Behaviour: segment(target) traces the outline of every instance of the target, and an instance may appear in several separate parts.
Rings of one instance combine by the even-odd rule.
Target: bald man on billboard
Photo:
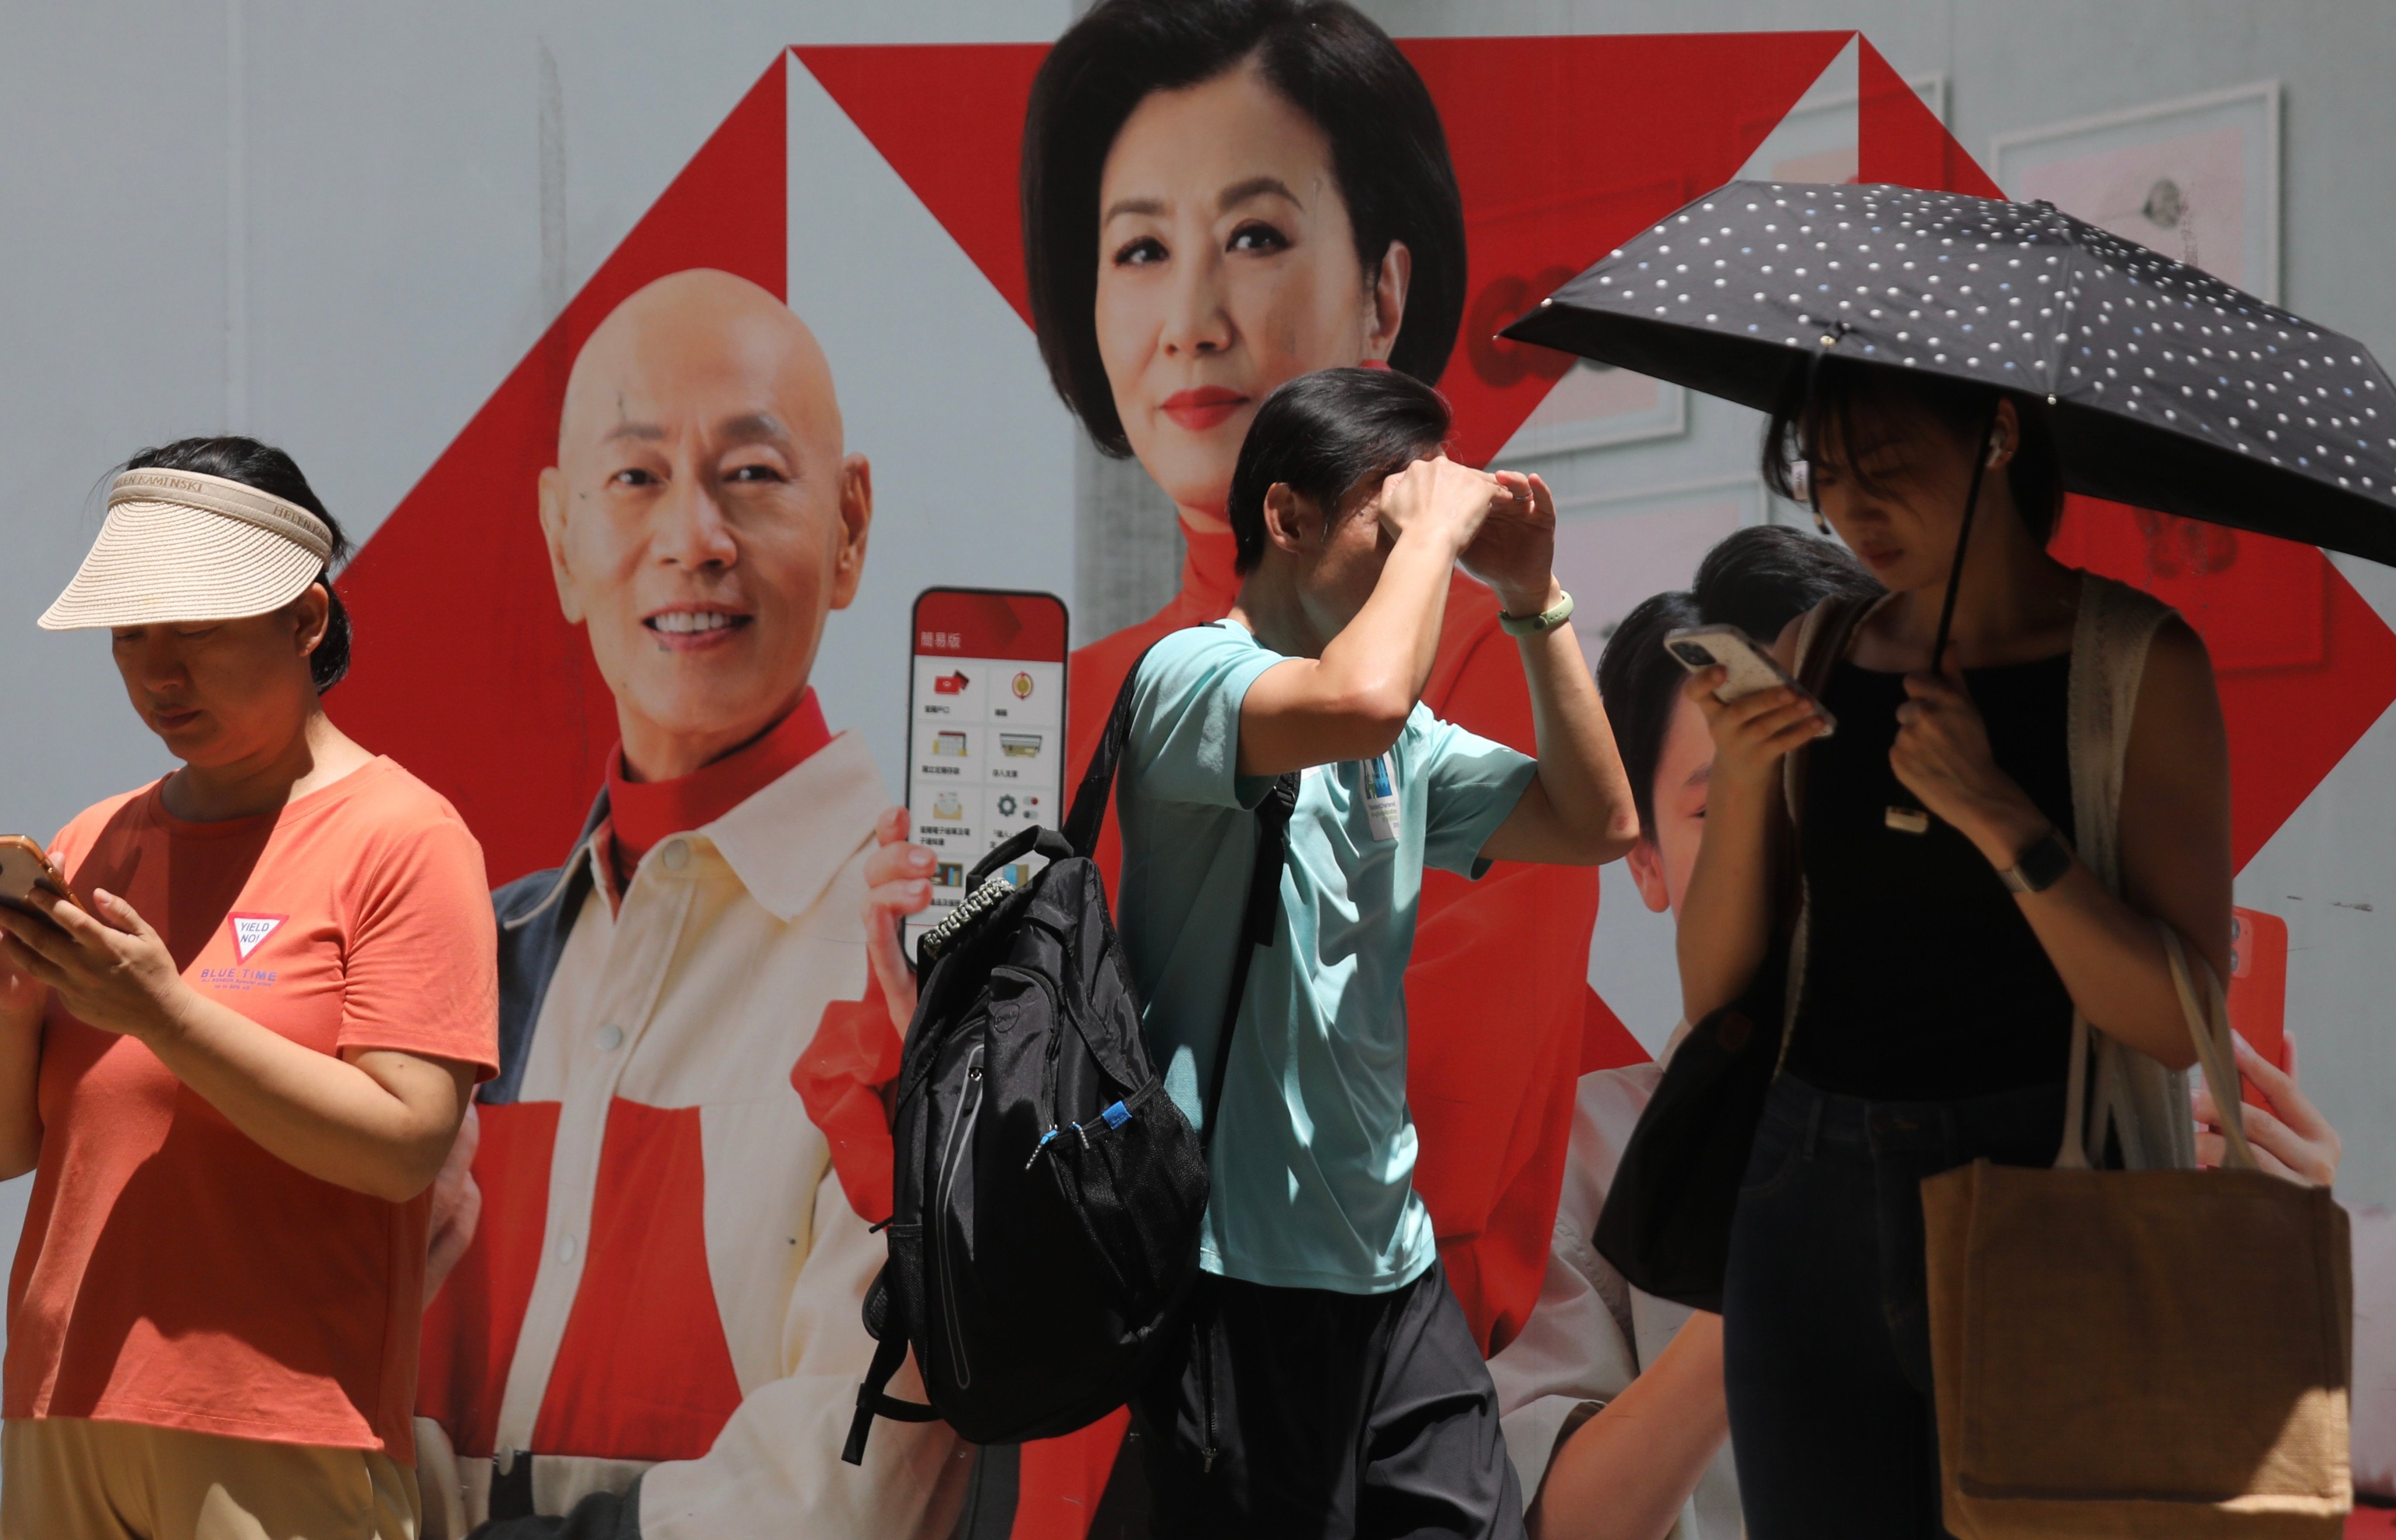
[[[944,1425],[907,1427],[858,1469],[839,1463],[840,1442],[872,1350],[859,1307],[885,1251],[844,1194],[828,1139],[793,1087],[793,1071],[819,1029],[867,992],[865,861],[888,797],[862,742],[828,729],[808,682],[828,617],[857,593],[872,511],[870,466],[845,450],[830,368],[812,334],[780,300],[745,279],[700,270],[661,278],[625,300],[583,344],[566,384],[556,463],[539,481],[540,523],[565,617],[581,627],[617,704],[620,742],[583,834],[560,867],[501,888],[502,1070],[478,1099],[480,1222],[426,1311],[422,1387],[427,1518],[496,1537],[902,1536],[947,1533],[967,1464]]]

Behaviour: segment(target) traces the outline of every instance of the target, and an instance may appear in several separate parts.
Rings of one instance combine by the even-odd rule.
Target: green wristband
[[[1519,617],[1499,613],[1500,629],[1507,634],[1517,637],[1532,636],[1545,633],[1563,624],[1575,611],[1575,602],[1569,592],[1563,592],[1559,602],[1553,606],[1537,615]]]

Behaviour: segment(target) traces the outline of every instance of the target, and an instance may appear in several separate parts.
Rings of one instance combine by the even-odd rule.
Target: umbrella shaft
[[[1961,575],[1997,426],[1997,406],[1992,406],[1974,457],[1972,471],[1931,654],[1930,668],[1933,672],[1940,671],[1959,596]]]
[[[1930,671],[1940,672],[1959,594],[1961,575],[1997,424],[1997,409],[1993,405],[1974,456],[1972,472],[1930,657]],[[1909,803],[1889,806],[1884,814],[1886,827],[1904,833],[1926,833],[1930,820],[1926,811]]]

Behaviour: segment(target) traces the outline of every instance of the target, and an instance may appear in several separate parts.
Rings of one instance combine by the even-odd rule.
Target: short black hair
[[[1794,472],[1819,454],[1826,436],[1844,449],[1891,431],[1893,418],[1908,405],[1921,410],[1974,451],[2000,400],[2014,402],[2020,436],[2005,472],[2013,502],[2034,542],[2043,547],[2051,538],[2060,518],[2065,492],[2061,465],[2047,407],[2038,397],[1946,377],[1830,356],[1814,367],[1810,383],[1802,371],[1784,391],[1769,420],[1763,445],[1763,472],[1774,492],[1800,502],[1809,501]],[[1870,480],[1851,467],[1845,472],[1869,488]]]
[[[1370,478],[1388,477],[1418,459],[1438,453],[1452,425],[1450,407],[1430,385],[1392,370],[1345,367],[1312,372],[1281,384],[1261,404],[1243,442],[1231,484],[1227,510],[1236,544],[1235,569],[1243,575],[1255,569],[1265,549],[1264,501],[1271,485],[1284,483],[1330,514],[1354,487]]]
[[[1269,84],[1324,130],[1363,270],[1377,274],[1391,242],[1404,242],[1412,259],[1404,315],[1389,361],[1393,368],[1435,384],[1453,350],[1464,307],[1467,263],[1461,200],[1438,112],[1418,74],[1382,29],[1344,0],[1104,0],[1062,35],[1036,73],[1027,114],[1018,177],[1024,253],[1034,331],[1054,387],[1103,451],[1121,458],[1131,452],[1098,345],[1094,311],[1098,262],[1098,191],[1104,164],[1125,120],[1151,93],[1196,86],[1254,58]]]
[[[1784,525],[1760,525],[1739,529],[1712,548],[1701,561],[1691,588],[1705,624],[1732,624],[1768,647],[1790,621],[1828,599],[1862,597],[1882,592],[1882,586],[1845,548],[1832,539]]]
[[[1664,637],[1671,631],[1705,623],[1693,593],[1683,589],[1656,593],[1633,607],[1616,627],[1603,648],[1596,673],[1600,693],[1631,791],[1642,830],[1652,838],[1654,828],[1654,782],[1679,689],[1687,675],[1664,647]]]
[[[138,452],[126,462],[124,470],[153,469],[188,471],[237,482],[300,506],[322,520],[332,537],[331,557],[314,582],[326,590],[329,602],[326,632],[310,659],[312,677],[319,693],[329,690],[346,675],[352,659],[352,622],[334,585],[332,573],[344,563],[353,550],[339,523],[326,508],[292,458],[286,451],[239,434],[188,438]]]
[[[1784,526],[1744,527],[1716,545],[1701,562],[1692,589],[1657,593],[1631,609],[1608,638],[1597,669],[1599,686],[1644,830],[1654,829],[1654,783],[1672,714],[1688,675],[1663,647],[1667,633],[1684,627],[1731,623],[1768,646],[1789,622],[1827,599],[1875,595],[1882,588],[1850,553],[1831,540]]]

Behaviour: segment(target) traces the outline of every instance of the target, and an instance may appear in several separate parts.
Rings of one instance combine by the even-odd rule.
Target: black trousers
[[[2051,1165],[2061,1142],[2065,1093],[2058,1085],[1948,1102],[1878,1102],[1824,1093],[1784,1074],[1771,1089],[1733,1222],[1724,1298],[1725,1388],[1747,1533],[1751,1540],[1910,1540],[1945,1535],[1927,1330],[1921,1180],[1978,1158],[2023,1167]]]
[[[1285,1536],[1317,1540],[1400,1536],[1518,1537],[1524,1534],[1520,1487],[1502,1436],[1494,1385],[1456,1300],[1437,1265],[1403,1289],[1374,1296],[1269,1287],[1203,1274],[1184,1340],[1134,1405],[1147,1456],[1155,1535],[1160,1537]]]

